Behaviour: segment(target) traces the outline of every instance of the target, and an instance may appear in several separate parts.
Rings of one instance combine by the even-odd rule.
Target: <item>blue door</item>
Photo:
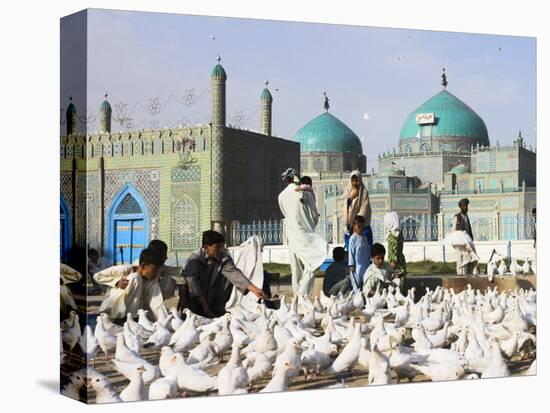
[[[141,252],[146,246],[147,240],[146,228],[147,218],[143,208],[138,201],[139,197],[137,193],[132,194],[129,190],[121,194],[118,198],[118,202],[114,203],[114,211],[111,216],[112,239],[111,250],[114,264],[131,264],[138,260]]]
[[[61,196],[60,203],[60,258],[62,262],[66,263],[68,258],[69,250],[71,245],[70,232],[70,218],[67,206],[63,198]]]

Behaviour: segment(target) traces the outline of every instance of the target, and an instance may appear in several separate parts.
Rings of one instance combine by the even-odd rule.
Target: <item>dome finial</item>
[[[266,88],[268,86],[269,82],[268,78],[267,80],[266,78],[265,83],[264,81]]]
[[[326,92],[323,92],[324,98],[324,108],[328,113],[328,111],[330,107],[329,103],[329,99],[326,94]]]
[[[219,53],[217,55],[216,61],[217,59],[218,63],[221,61],[221,57]]]
[[[447,79],[446,73],[445,72],[445,68],[442,68],[443,74],[442,72],[441,79],[441,84],[444,88],[444,90],[445,90],[448,84]]]
[[[107,99],[108,95],[107,91],[106,93],[105,91],[104,98]]]
[[[71,95],[69,98],[69,99],[71,103],[73,99]]]

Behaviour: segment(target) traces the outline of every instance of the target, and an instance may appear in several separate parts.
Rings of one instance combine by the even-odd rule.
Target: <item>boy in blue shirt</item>
[[[349,242],[348,259],[348,264],[350,268],[350,273],[354,292],[355,291],[360,290],[363,285],[363,277],[370,263],[370,247],[367,236],[363,235],[365,220],[363,216],[358,215],[354,218],[353,225],[353,233],[350,238]]]

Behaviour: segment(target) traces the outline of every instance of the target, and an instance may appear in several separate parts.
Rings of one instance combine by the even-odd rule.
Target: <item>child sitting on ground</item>
[[[139,309],[150,309],[154,315],[158,317],[159,308],[163,303],[163,297],[158,282],[159,271],[164,262],[155,249],[147,248],[141,251],[138,265],[116,265],[96,273],[93,277],[97,283],[111,287],[101,305],[99,312],[105,312],[113,319],[122,319],[129,313],[135,318]]]
[[[371,253],[372,262],[366,272],[364,277],[363,292],[366,297],[372,297],[380,285],[381,288],[387,287],[392,284],[399,285],[399,276],[394,274],[393,269],[390,264],[384,261],[386,251],[383,245],[378,243],[372,244]]]
[[[348,294],[352,289],[346,257],[346,250],[342,247],[335,247],[332,254],[334,261],[326,270],[323,282],[323,292],[327,297],[339,295],[341,293],[344,295]]]

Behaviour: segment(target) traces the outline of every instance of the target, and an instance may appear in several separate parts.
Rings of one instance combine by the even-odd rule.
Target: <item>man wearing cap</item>
[[[463,231],[472,239],[471,247],[474,253],[476,252],[473,243],[473,238],[474,240],[471,224],[468,215],[467,216],[469,201],[466,197],[457,202],[460,209],[460,212],[455,215],[453,221],[453,229],[456,231]],[[460,252],[457,261],[457,274],[461,275],[472,274],[474,268],[477,263],[476,261],[472,261],[472,255],[470,251],[466,250]]]

